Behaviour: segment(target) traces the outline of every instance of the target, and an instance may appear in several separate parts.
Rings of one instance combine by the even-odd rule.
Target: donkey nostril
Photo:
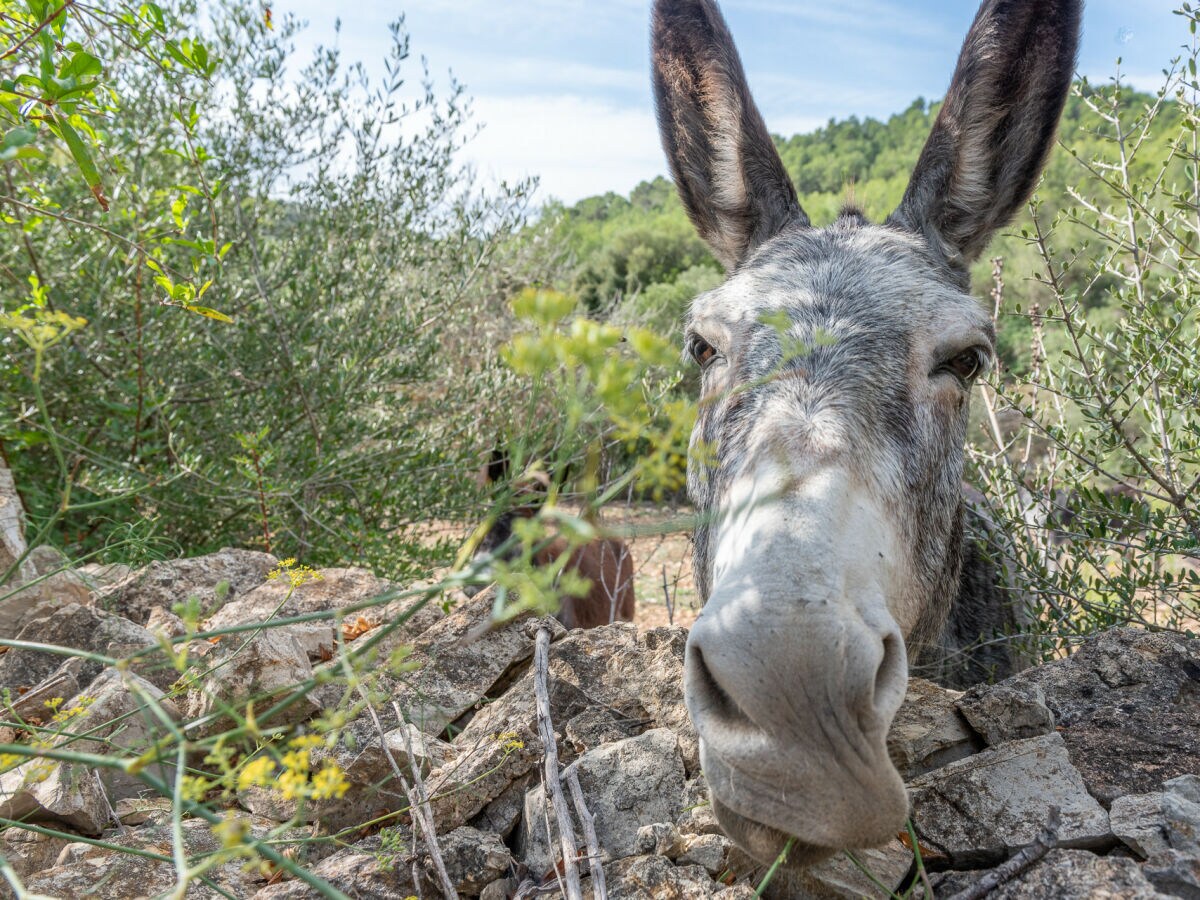
[[[749,723],[749,718],[734,699],[719,683],[706,662],[700,649],[692,647],[690,660],[693,671],[692,689],[702,695],[709,714],[728,723],[739,722]]]
[[[902,693],[906,684],[907,664],[905,651],[902,638],[897,633],[889,633],[882,638],[883,658],[876,673],[874,685],[873,702],[874,710],[878,713],[886,712],[889,718],[897,703],[896,692]]]

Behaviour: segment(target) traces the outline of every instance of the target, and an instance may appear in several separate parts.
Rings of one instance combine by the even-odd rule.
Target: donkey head
[[[487,561],[511,539],[515,521],[536,516],[548,498],[553,484],[548,474],[539,467],[533,467],[510,483],[510,458],[506,451],[497,445],[489,459],[477,472],[476,481],[482,487],[505,485],[504,507],[498,514],[484,521],[477,530],[483,533],[475,535],[476,545],[472,564],[481,567],[481,574],[486,574]],[[466,596],[473,597],[483,589],[482,583],[463,587]],[[515,548],[510,548],[507,554],[510,558],[517,552]],[[565,479],[565,473],[560,476],[560,481]]]
[[[1049,151],[1073,72],[1081,12],[1081,0],[985,0],[966,39],[950,88],[899,208],[880,226],[849,209],[829,228],[812,229],[751,96],[737,52],[714,0],[656,0],[653,22],[654,83],[661,136],[682,201],[700,234],[731,273],[724,285],[695,299],[687,323],[687,348],[702,372],[702,393],[688,487],[703,521],[695,536],[695,569],[705,607],[688,640],[684,686],[717,816],[730,835],[760,860],[773,859],[789,837],[796,839],[789,859],[803,865],[842,849],[880,844],[900,830],[907,814],[906,790],[886,751],[886,733],[906,690],[908,646],[937,639],[956,594],[962,555],[961,473],[970,388],[994,356],[990,318],[968,294],[968,266],[1030,195]]]

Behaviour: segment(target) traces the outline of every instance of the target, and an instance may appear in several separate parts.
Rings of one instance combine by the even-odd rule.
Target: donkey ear
[[[982,253],[994,231],[1007,224],[1033,191],[1049,153],[1073,75],[1079,36],[1082,0],[985,0],[964,42],[949,89],[901,204],[888,220],[923,234],[957,268],[963,268]]]
[[[681,200],[697,230],[726,269],[736,268],[753,250],[791,223],[809,224],[791,182],[750,94],[740,59],[715,0],[655,0],[652,29],[653,79],[660,135]]]
[[[493,448],[489,461],[484,468],[484,479],[486,483],[499,483],[508,481],[510,464],[508,454],[498,445]]]

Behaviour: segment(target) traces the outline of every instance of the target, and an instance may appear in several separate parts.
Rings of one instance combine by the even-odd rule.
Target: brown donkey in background
[[[568,628],[592,628],[618,621],[632,621],[635,613],[635,599],[632,558],[629,547],[618,538],[599,538],[571,551],[564,568],[588,580],[590,587],[588,593],[581,597],[564,596],[557,618]],[[534,517],[544,504],[551,487],[549,476],[533,469],[511,484],[511,504],[495,520],[480,540],[475,556],[479,562],[488,559],[512,537],[514,520]],[[508,456],[497,448],[481,471],[481,480],[489,484],[504,484],[510,479]],[[550,566],[569,550],[569,542],[561,536],[552,536],[535,550],[533,562],[538,567]],[[466,589],[472,596],[481,589],[477,586]]]
[[[754,102],[730,35],[714,0],[656,0],[653,17],[654,84],[661,135],[682,202],[699,232],[731,274],[723,285],[695,299],[687,323],[686,347],[702,371],[703,397],[693,439],[711,449],[691,462],[688,488],[703,522],[695,534],[695,573],[705,606],[688,639],[684,687],[716,813],[727,833],[760,860],[772,860],[792,837],[791,863],[806,864],[843,849],[881,844],[902,830],[908,809],[905,787],[887,753],[885,736],[904,695],[910,664],[931,665],[949,682],[1004,676],[1013,666],[1006,645],[1019,617],[967,537],[961,478],[971,385],[994,357],[991,319],[969,295],[969,265],[1028,198],[1041,173],[1073,75],[1081,12],[1080,0],[986,0],[963,45],[951,85],[899,208],[880,226],[850,208],[825,229],[811,227]]]

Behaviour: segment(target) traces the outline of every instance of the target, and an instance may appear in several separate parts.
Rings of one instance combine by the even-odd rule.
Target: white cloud
[[[477,95],[473,100],[474,120],[485,127],[463,152],[464,159],[474,164],[484,180],[512,182],[531,175],[540,176],[539,200],[553,196],[568,203],[607,191],[628,192],[639,182],[667,172],[651,108],[622,108],[597,99],[571,95],[504,97]]]

